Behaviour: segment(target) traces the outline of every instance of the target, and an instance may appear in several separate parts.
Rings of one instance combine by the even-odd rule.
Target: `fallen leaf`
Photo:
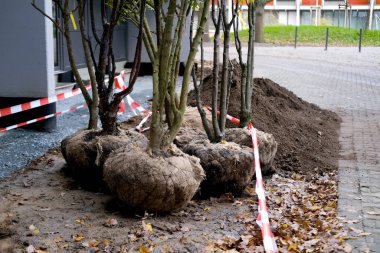
[[[72,236],[72,238],[76,241],[74,242],[79,242],[83,240],[84,239],[86,238],[84,237],[83,233],[79,233]]]
[[[172,250],[170,246],[166,245],[164,245],[162,249],[164,252],[171,252]]]
[[[378,212],[373,211],[370,211],[366,212],[367,214],[374,215],[380,215],[380,213]]]
[[[109,227],[113,227],[118,225],[118,221],[116,219],[112,218],[108,219],[104,224],[104,226]]]
[[[292,243],[292,245],[291,243],[288,247],[288,252],[292,252],[298,250],[298,248],[297,244]]]
[[[111,240],[107,239],[104,239],[103,242],[103,244],[108,245],[111,243]]]
[[[84,225],[85,221],[82,219],[78,219],[76,220],[75,221],[76,224]]]
[[[36,228],[33,224],[29,226],[29,230],[32,231],[33,235],[38,235],[40,232],[38,228]]]
[[[244,192],[249,195],[251,196],[255,196],[255,191],[253,187],[248,186],[248,187],[245,188]]]
[[[87,242],[82,243],[83,246],[88,247],[97,247],[100,243],[100,242],[94,239],[95,240],[91,240]]]
[[[309,210],[314,211],[318,210],[322,207],[318,206],[314,206],[316,205],[309,207]]]
[[[48,251],[44,250],[37,249],[36,251],[35,249],[35,253],[48,253]]]
[[[26,252],[29,253],[34,253],[35,251],[35,249],[33,245],[29,245],[26,249]]]
[[[358,234],[364,233],[364,231],[359,229],[357,229],[353,227],[349,227],[350,229],[351,230]]]
[[[207,212],[210,212],[211,208],[209,207],[205,207],[203,210]]]
[[[145,223],[145,221],[142,221],[142,224],[144,231],[148,232],[146,231],[148,231],[153,233],[153,229],[151,224],[149,223]]]
[[[348,244],[346,244],[343,249],[344,251],[344,252],[348,253],[352,252],[352,246]]]
[[[188,237],[182,236],[179,240],[179,242],[183,244],[187,244],[188,243],[187,238]]]
[[[135,236],[137,235],[131,234],[127,236],[129,237],[127,238],[129,238],[131,242],[135,242],[139,239]]]
[[[142,253],[151,253],[149,249],[147,247],[143,245],[142,244],[139,248],[139,252]]]

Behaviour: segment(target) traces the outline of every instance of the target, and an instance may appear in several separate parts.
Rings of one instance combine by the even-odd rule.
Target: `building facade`
[[[380,0],[348,0],[344,1],[324,0],[294,0],[290,1],[286,0],[274,0],[265,6],[265,24],[274,24],[293,25],[297,26],[302,25],[330,25],[350,28],[376,30],[380,30]]]

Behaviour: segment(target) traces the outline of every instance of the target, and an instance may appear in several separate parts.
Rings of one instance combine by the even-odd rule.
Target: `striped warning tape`
[[[278,251],[274,236],[271,230],[270,225],[267,206],[265,198],[265,192],[261,169],[259,154],[259,148],[256,130],[250,121],[248,128],[251,132],[252,144],[254,155],[255,161],[256,185],[255,189],[258,196],[259,203],[258,206],[258,216],[256,221],[260,228],[262,233],[264,248],[267,253],[278,253]],[[240,120],[231,116],[227,114],[226,117],[229,120],[237,124],[240,124]],[[210,111],[212,111],[211,107],[207,106],[206,108]],[[218,116],[220,113],[218,110]]]
[[[72,108],[51,114],[27,121],[13,125],[8,127],[2,128],[0,128],[0,133],[3,132],[4,132],[17,128],[27,125],[50,118],[66,113],[77,110],[83,108],[87,107],[88,106],[84,104],[76,107],[72,107]]]
[[[82,93],[80,89],[78,88],[79,89],[74,89],[70,91],[56,95],[51,97],[43,98],[36,100],[17,105],[11,107],[5,108],[0,109],[0,117],[3,117],[12,114],[24,111],[35,108],[52,103],[66,99],[77,95]],[[84,87],[88,90],[91,89],[91,85],[87,85]]]
[[[139,131],[140,132],[144,132],[150,129],[150,127],[143,128],[144,123],[149,119],[150,116],[151,118],[152,113],[150,110],[148,113],[143,119],[138,126],[137,125],[135,129]]]
[[[263,180],[261,171],[258,146],[256,130],[250,122],[248,128],[251,132],[252,141],[252,145],[254,153],[255,161],[256,183],[255,189],[258,196],[259,203],[258,206],[258,216],[256,222],[260,226],[263,239],[264,248],[267,253],[278,253],[278,251],[274,236],[271,230],[270,225],[268,214],[268,210],[265,197],[265,193]]]
[[[141,113],[145,114],[150,112],[150,110],[148,110],[144,109],[141,105],[134,100],[132,98],[130,95],[127,95],[127,102],[131,110],[134,114],[135,115],[141,114]]]
[[[135,115],[138,115],[137,111],[140,113],[138,114],[142,114],[146,115],[143,119],[138,126],[135,127],[136,130],[142,133],[150,129],[150,127],[142,128],[145,122],[151,117],[153,111],[145,109],[138,103],[129,95],[127,97],[127,102],[130,108]]]
[[[35,108],[48,104],[63,100],[80,94],[83,92],[78,88],[70,91],[53,96],[32,101],[6,108],[0,109],[0,117],[5,116]],[[3,132],[27,125],[53,117],[82,108],[88,105],[80,105],[82,106],[75,107],[59,112],[58,112],[27,121],[10,126],[4,128],[0,128],[0,133]],[[122,103],[120,103],[124,105],[124,110],[119,110],[119,114],[125,112],[125,106],[123,102]],[[92,88],[91,85],[87,85],[84,87],[88,90]],[[124,77],[124,71],[119,75]],[[105,79],[105,82],[108,82],[109,79]]]
[[[240,120],[227,114],[226,116],[226,120],[227,119],[232,122],[238,124],[240,124]],[[209,106],[205,107],[211,112],[212,112],[212,108]],[[217,114],[220,115],[220,111],[217,111]]]
[[[0,111],[0,117],[3,117],[12,114],[24,111],[35,108],[52,103],[66,99],[80,94],[83,92],[78,88],[70,91],[53,96],[39,99],[21,104],[5,108],[1,108]],[[115,81],[118,80],[115,84],[116,88],[119,83],[124,83],[123,79],[125,75],[125,71],[123,69],[117,77],[115,77]],[[87,85],[84,87],[88,90],[91,89],[91,85]],[[105,79],[105,82],[108,82],[108,79]]]

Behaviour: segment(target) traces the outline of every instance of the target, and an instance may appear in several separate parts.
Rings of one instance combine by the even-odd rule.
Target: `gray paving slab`
[[[290,48],[258,48],[256,52],[256,66],[255,73],[256,77],[267,77],[294,92],[299,96],[322,107],[336,112],[343,118],[340,132],[341,156],[339,162],[338,181],[339,200],[338,205],[339,215],[354,220],[358,219],[360,223],[347,225],[371,234],[347,242],[353,246],[353,252],[380,252],[380,48],[365,48],[361,55],[353,48],[330,48],[327,52],[322,48],[302,48],[298,49]]]

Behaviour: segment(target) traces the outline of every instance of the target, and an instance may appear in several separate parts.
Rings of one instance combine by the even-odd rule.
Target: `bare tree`
[[[212,103],[212,131],[208,124],[204,110],[200,98],[200,90],[201,86],[197,84],[195,74],[193,74],[194,85],[196,93],[197,108],[200,113],[204,127],[209,139],[214,142],[218,142],[223,139],[225,130],[229,95],[231,84],[231,70],[232,66],[230,63],[229,51],[230,43],[230,33],[237,13],[233,10],[227,10],[227,0],[212,0],[212,9],[211,11],[212,21],[215,27],[213,54],[213,65],[212,78],[213,82]],[[221,36],[220,32],[222,28],[223,32],[223,52],[221,76],[219,78],[220,54],[220,40]],[[201,68],[203,73],[203,50],[202,48],[201,59]],[[228,11],[232,11],[233,15],[231,20],[228,20]],[[201,76],[201,84],[203,81],[203,76]],[[219,101],[219,111],[218,111],[218,99]]]
[[[76,0],[77,6],[74,10],[69,8],[69,0],[51,0],[57,7],[63,19],[63,26],[58,22],[48,15],[35,4],[36,0],[33,0],[31,5],[46,17],[50,19],[57,28],[63,35],[66,41],[66,45],[70,64],[75,80],[81,90],[90,112],[89,129],[97,129],[98,113],[97,108],[99,108],[99,114],[104,134],[118,134],[116,119],[119,104],[125,96],[129,94],[132,90],[138,74],[141,56],[142,34],[142,28],[145,10],[145,0],[141,0],[136,7],[141,18],[137,21],[139,28],[138,42],[136,46],[135,61],[131,73],[128,88],[114,95],[113,91],[114,79],[116,71],[116,67],[113,46],[113,38],[114,30],[124,12],[125,6],[132,3],[134,1],[120,0],[113,0],[111,5],[105,0],[100,1],[102,29],[100,37],[95,28],[94,0],[89,0],[90,15],[92,35],[99,47],[99,53],[97,61],[90,39],[86,30],[85,16],[86,5],[88,1],[82,0]],[[70,16],[76,12],[78,13],[80,31],[83,50],[92,88],[91,95],[86,89],[77,67],[74,54],[71,35],[69,30]],[[105,79],[106,71],[109,75],[109,80],[107,84]]]
[[[198,50],[199,45],[204,32],[204,28],[209,12],[210,0],[170,0],[166,1],[158,0],[147,1],[150,6],[154,11],[156,28],[154,38],[150,25],[146,19],[144,21],[144,34],[143,38],[146,49],[152,63],[153,71],[153,88],[152,121],[150,131],[150,151],[154,154],[159,154],[166,151],[174,139],[180,127],[187,104],[187,93],[195,56]],[[181,84],[181,90],[179,95],[175,91],[180,63],[180,58],[182,47],[183,36],[186,28],[186,22],[194,4],[199,4],[201,13],[198,27],[189,51],[185,64],[185,68],[183,78]],[[129,5],[129,13],[132,13],[131,21],[135,23],[139,18],[135,10],[133,5]]]
[[[269,0],[259,0],[255,1],[249,0],[244,1],[248,7],[248,48],[247,52],[246,61],[243,60],[242,43],[239,37],[239,22],[234,22],[234,30],[235,46],[238,53],[239,59],[239,63],[242,71],[241,82],[241,94],[240,119],[240,127],[246,127],[251,119],[252,115],[252,107],[251,109],[253,87],[254,73],[254,51],[255,33],[257,26],[255,23],[255,15],[257,12],[257,8],[263,7]],[[236,1],[235,6],[235,13],[241,8],[241,1]]]

